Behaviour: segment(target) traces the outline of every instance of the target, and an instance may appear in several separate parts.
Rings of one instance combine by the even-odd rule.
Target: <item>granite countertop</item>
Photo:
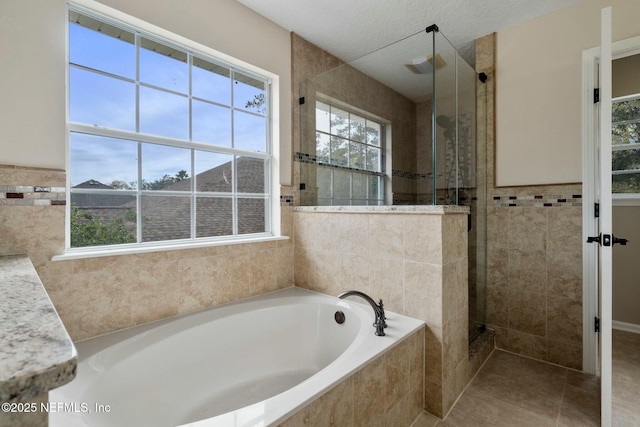
[[[77,354],[74,344],[70,338],[29,258],[24,255],[0,256],[0,402],[16,402],[29,399],[41,393],[65,384],[74,378],[77,365]]]
[[[301,212],[323,212],[328,213],[332,212],[341,213],[376,213],[387,214],[391,213],[408,214],[434,214],[438,215],[451,214],[468,214],[470,210],[469,206],[446,205],[387,205],[383,206],[299,206],[294,208],[294,211]]]

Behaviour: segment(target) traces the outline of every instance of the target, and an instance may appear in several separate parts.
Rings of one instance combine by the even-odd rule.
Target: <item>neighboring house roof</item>
[[[192,179],[187,178],[163,187],[164,191],[185,191],[185,196],[162,196],[159,191],[157,196],[142,196],[143,241],[154,241],[190,238],[191,201],[189,191]],[[100,194],[99,189],[111,189],[113,188],[94,180],[89,180],[72,188],[94,188],[98,190],[95,194],[72,194],[71,202],[82,211],[90,214],[104,222],[110,222],[119,217],[123,217],[128,211],[136,209],[135,195],[124,195]],[[232,234],[232,198],[197,197],[196,202],[196,237],[204,237]],[[236,159],[237,183],[238,192],[255,193],[263,193],[265,184],[265,160],[243,157]],[[238,202],[239,219],[238,224],[240,234],[262,232],[265,228],[265,201],[261,199],[241,198]],[[196,185],[198,191],[231,193],[232,176],[231,161],[196,175]]]
[[[71,203],[79,207],[121,207],[131,201],[135,201],[135,196],[131,195],[125,195],[103,194],[98,192],[89,194],[77,193],[71,193]],[[91,179],[74,186],[71,188],[78,189],[112,190],[115,188],[93,179]]]

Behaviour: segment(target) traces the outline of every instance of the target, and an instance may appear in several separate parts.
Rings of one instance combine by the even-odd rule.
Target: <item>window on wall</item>
[[[348,107],[338,106],[328,102],[316,101],[316,158],[318,165],[317,169],[318,205],[384,205],[383,171],[384,133],[383,123]]]
[[[70,6],[68,13],[68,71],[69,233],[69,248],[122,245],[137,246],[222,240],[236,240],[270,235],[272,199],[271,185],[270,98],[270,79],[180,44],[75,6]]]
[[[619,194],[640,194],[640,94],[622,97],[614,99],[612,105],[612,192]]]

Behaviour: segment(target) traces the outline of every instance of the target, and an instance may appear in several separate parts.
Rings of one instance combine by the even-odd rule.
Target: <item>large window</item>
[[[631,193],[640,194],[640,94],[613,99],[612,110],[612,181],[612,193]]]
[[[316,101],[316,146],[318,205],[384,205],[383,172],[382,164],[384,127],[382,123],[362,113],[355,113],[348,107],[339,107],[328,102]]]
[[[229,64],[209,55],[75,6],[69,6],[68,120],[70,217],[70,247],[132,245],[238,239],[271,235],[271,191],[270,86],[268,78]]]

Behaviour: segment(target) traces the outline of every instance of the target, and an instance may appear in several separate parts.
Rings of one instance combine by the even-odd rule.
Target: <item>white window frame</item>
[[[152,37],[181,47],[196,55],[212,59],[242,73],[258,78],[266,82],[267,99],[270,101],[266,109],[266,124],[267,146],[266,153],[239,150],[216,146],[214,152],[242,155],[268,160],[269,169],[266,184],[267,193],[257,195],[257,197],[264,196],[268,207],[265,213],[265,233],[206,238],[193,238],[187,239],[71,248],[70,223],[71,204],[70,173],[67,177],[66,241],[64,254],[53,257],[54,260],[83,258],[192,248],[287,239],[281,235],[280,224],[279,148],[279,76],[273,73],[250,64],[119,11],[91,0],[77,0],[67,3],[67,12],[72,9],[88,15],[120,23],[131,30],[141,32],[145,36]],[[67,74],[67,119],[66,164],[70,165],[69,135],[73,132],[87,133],[93,135],[153,143],[161,143],[184,148],[212,151],[212,145],[206,144],[78,123],[72,123],[69,119],[69,72],[68,31],[67,33],[66,52]],[[124,195],[124,190],[114,190],[115,194]],[[189,192],[185,196],[194,197],[193,192]],[[238,197],[234,190],[233,198]]]
[[[380,171],[374,172],[369,170],[350,167],[338,167],[330,164],[317,162],[316,167],[325,169],[331,171],[342,171],[350,174],[350,193],[348,198],[352,206],[354,200],[365,200],[367,205],[385,205],[388,197],[387,192],[387,162],[388,154],[387,141],[389,134],[390,123],[387,121],[369,112],[320,93],[316,93],[315,103],[313,107],[316,112],[318,102],[340,109],[349,113],[373,122],[380,126],[380,143],[379,147],[380,153]],[[379,199],[354,199],[352,189],[353,173],[370,176],[378,176],[380,179]],[[335,200],[345,200],[345,197],[334,197],[333,192],[333,174],[332,172],[331,184],[331,197],[324,197],[321,199],[331,201],[331,206]],[[330,137],[336,136],[345,139],[339,135],[320,131]],[[317,117],[314,121],[314,134],[319,131],[317,128]],[[352,141],[355,143],[370,146],[372,145],[359,141]],[[378,203],[373,204],[369,203],[374,200]],[[346,140],[350,142],[353,140],[347,138]],[[367,196],[369,189],[367,184]]]
[[[640,206],[640,193],[612,193],[613,206]],[[612,102],[616,102],[640,99],[640,94],[634,94],[632,95],[623,96],[612,99]],[[639,149],[640,147],[625,145],[612,145],[612,151],[614,152],[624,150]],[[632,171],[624,171],[627,172],[640,172],[640,170],[634,170]],[[611,171],[613,175],[620,174],[615,171]]]

